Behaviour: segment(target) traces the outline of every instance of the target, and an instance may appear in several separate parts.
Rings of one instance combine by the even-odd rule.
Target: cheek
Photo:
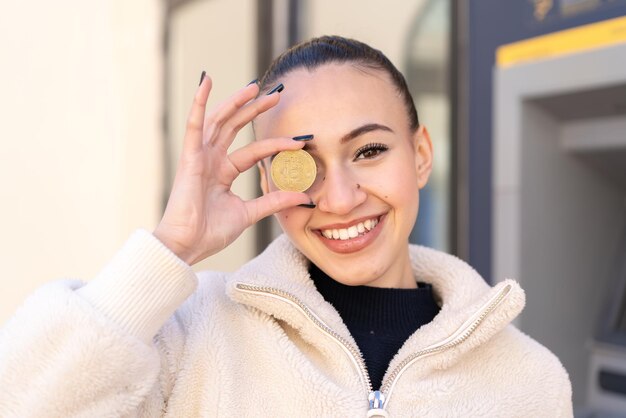
[[[284,210],[275,214],[275,216],[282,229],[289,237],[297,239],[298,235],[303,234],[305,231],[310,215],[303,213],[308,209],[302,208],[293,208]]]
[[[391,190],[393,190],[397,197],[403,200],[412,200],[417,194],[419,190],[418,185],[418,181],[416,173],[412,170],[403,170],[397,169],[390,172],[390,176],[394,181],[389,182]]]
[[[414,225],[417,218],[419,206],[419,189],[417,179],[417,175],[413,161],[408,158],[404,157],[395,159],[389,162],[381,172],[383,174],[377,178],[371,180],[372,190],[375,195],[380,199],[394,211],[393,222],[397,225],[402,236],[402,240],[407,239]]]
[[[416,202],[419,190],[418,186],[417,175],[413,161],[409,158],[403,157],[389,160],[377,170],[368,174],[368,183],[376,192],[376,194],[393,205],[397,204],[401,205]]]

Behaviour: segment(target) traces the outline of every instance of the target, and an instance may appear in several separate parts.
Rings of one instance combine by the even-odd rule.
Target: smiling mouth
[[[336,228],[322,229],[318,230],[321,234],[321,235],[330,240],[339,240],[344,241],[359,237],[367,234],[376,227],[380,220],[381,215],[357,223],[346,228]]]

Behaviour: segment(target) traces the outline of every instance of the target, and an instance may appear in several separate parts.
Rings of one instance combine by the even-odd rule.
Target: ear
[[[265,165],[263,161],[260,161],[256,163],[259,170],[260,180],[260,187],[264,195],[268,193],[269,191],[269,187],[265,169]]]
[[[430,175],[432,171],[433,157],[433,147],[431,139],[427,129],[424,125],[420,125],[414,134],[413,141],[414,141],[415,163],[419,190],[426,186]]]

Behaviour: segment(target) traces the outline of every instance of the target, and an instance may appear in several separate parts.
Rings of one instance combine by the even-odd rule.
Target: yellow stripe
[[[501,46],[496,50],[496,62],[498,67],[505,67],[527,62],[564,55],[626,42],[626,17],[621,17],[586,25],[549,34]]]

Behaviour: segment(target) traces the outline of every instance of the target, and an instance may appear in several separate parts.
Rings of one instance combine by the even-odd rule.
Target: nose
[[[337,168],[326,170],[319,184],[314,191],[310,195],[319,210],[340,215],[347,214],[364,202],[367,197],[367,193],[355,178],[354,174],[348,170],[337,167]]]

